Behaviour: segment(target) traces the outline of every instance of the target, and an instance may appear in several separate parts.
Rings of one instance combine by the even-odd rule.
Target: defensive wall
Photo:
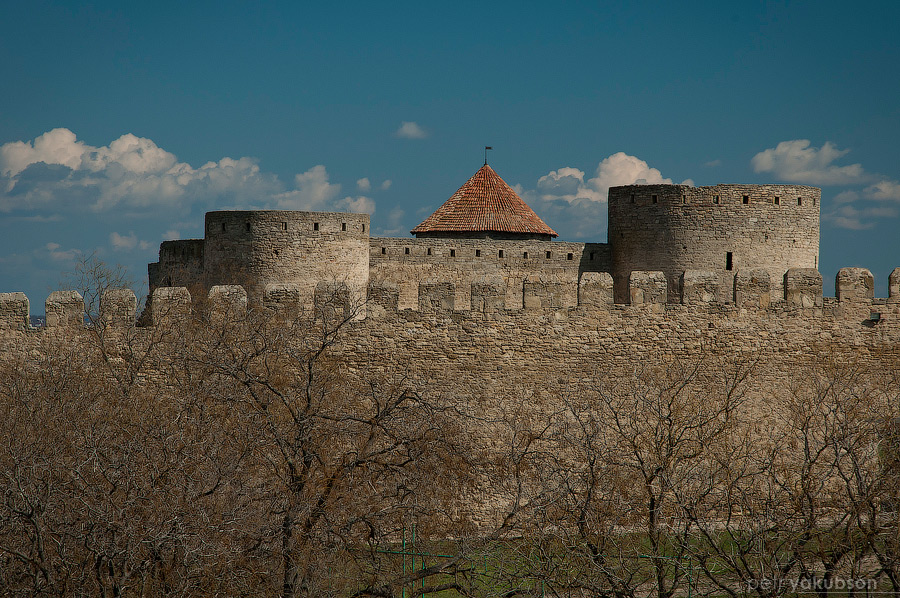
[[[835,278],[836,297],[823,297],[822,275],[812,268],[790,268],[782,279],[783,295],[772,301],[773,280],[765,269],[746,270],[736,273],[732,288],[723,290],[715,271],[684,271],[679,278],[679,304],[667,302],[669,291],[665,274],[659,271],[633,271],[628,282],[629,304],[615,302],[613,277],[605,272],[584,272],[575,283],[566,277],[526,277],[511,303],[508,284],[500,274],[485,274],[469,284],[467,305],[459,306],[456,279],[431,278],[417,283],[413,305],[403,308],[399,284],[383,279],[369,282],[364,301],[358,302],[342,279],[319,280],[308,300],[296,283],[267,283],[256,300],[240,285],[215,285],[208,291],[208,301],[271,310],[314,310],[325,301],[340,297],[340,308],[355,312],[367,308],[355,325],[354,334],[365,336],[369,327],[404,322],[411,318],[436,325],[451,317],[456,321],[515,321],[522,316],[521,337],[529,333],[543,334],[551,329],[565,338],[567,326],[582,319],[592,322],[602,313],[605,321],[637,319],[648,323],[664,321],[687,327],[701,321],[711,327],[743,320],[767,323],[744,333],[749,338],[766,336],[761,330],[777,328],[782,320],[798,318],[807,322],[800,332],[783,342],[803,345],[801,336],[815,337],[824,325],[833,328],[842,337],[860,337],[873,347],[900,340],[900,266],[889,277],[889,298],[874,298],[874,276],[865,268],[842,268]],[[34,328],[29,324],[30,301],[24,293],[0,293],[0,330],[8,339],[18,334],[38,335],[47,330],[84,326],[84,299],[75,291],[55,291],[45,300],[46,326]],[[102,296],[99,316],[105,324],[135,328],[137,301],[131,289],[111,289]],[[189,314],[193,306],[189,289],[182,287],[158,287],[153,294],[149,322],[140,328],[155,326],[164,313]],[[510,330],[510,346],[515,348],[514,329]],[[731,296],[727,302],[719,301],[723,293]],[[660,339],[660,350],[665,351],[666,339]],[[638,333],[638,327],[628,326],[632,333]],[[384,329],[378,336],[391,336]]]
[[[678,302],[680,275],[687,270],[719,271],[723,290],[727,289],[736,272],[749,269],[766,269],[773,279],[772,298],[776,299],[782,292],[782,275],[791,267],[818,268],[820,188],[792,185],[741,185],[729,184],[704,187],[680,185],[635,185],[612,187],[609,191],[609,226],[608,233],[617,300],[627,301],[626,289],[629,273],[638,270],[660,270],[666,274],[670,302]]]
[[[400,295],[399,308],[416,308],[419,283],[431,281],[453,282],[455,289],[454,305],[461,310],[470,309],[472,284],[490,277],[500,277],[503,283],[505,305],[512,309],[521,308],[524,300],[523,289],[527,280],[532,284],[542,281],[559,285],[566,291],[557,298],[559,307],[577,306],[577,287],[580,276],[587,272],[608,272],[610,265],[609,245],[596,243],[580,243],[522,240],[414,238],[371,238],[370,243],[370,280],[397,284]]]
[[[500,275],[486,275],[468,285],[469,307],[456,305],[456,279],[435,279],[418,282],[414,307],[401,308],[398,284],[374,280],[368,284],[364,318],[351,319],[332,348],[350,371],[380,375],[401,373],[415,388],[461,400],[483,422],[466,431],[491,450],[503,451],[503,435],[493,429],[518,409],[550,414],[560,410],[559,393],[602,376],[608,380],[624,379],[643,363],[669,358],[691,361],[701,358],[736,360],[754,366],[753,392],[758,400],[776,401],[796,376],[798,367],[833,355],[859,363],[889,354],[900,357],[900,267],[889,276],[889,298],[874,298],[874,279],[867,269],[843,268],[836,277],[836,297],[823,297],[821,275],[814,269],[789,269],[782,281],[785,294],[772,301],[770,275],[764,270],[737,272],[730,302],[720,302],[719,278],[715,272],[687,271],[680,276],[680,303],[669,303],[666,276],[661,272],[632,272],[629,279],[630,304],[615,303],[612,276],[601,272],[584,272],[576,284],[560,279],[523,282],[521,306],[509,306],[507,284]],[[0,360],[38,361],[60,343],[89,350],[92,335],[84,323],[84,300],[74,291],[57,291],[46,298],[46,327],[29,327],[29,299],[22,293],[0,293]],[[135,326],[137,300],[129,289],[112,289],[102,296],[99,315],[109,360],[133,359],[133,345],[147,346],[190,317],[195,303],[185,287],[160,287],[155,290],[147,326]],[[319,281],[312,301],[303,300],[298,284],[269,282],[256,300],[238,285],[213,285],[206,298],[212,314],[264,310],[289,318],[301,312],[312,313],[337,297],[347,316],[359,310],[338,281]],[[469,502],[475,524],[488,529],[494,524],[496,500],[475,491]],[[764,429],[773,424],[764,408],[757,425]],[[575,305],[563,305],[564,297],[576,296]],[[121,355],[115,355],[116,342],[121,342]]]

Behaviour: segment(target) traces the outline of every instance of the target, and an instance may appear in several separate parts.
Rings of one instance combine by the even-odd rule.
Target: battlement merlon
[[[373,280],[366,287],[366,298],[358,303],[349,286],[341,280],[319,280],[310,294],[293,283],[268,283],[263,295],[253,299],[240,285],[216,285],[209,290],[207,299],[213,310],[239,319],[250,309],[264,308],[291,317],[304,312],[317,314],[323,307],[351,315],[354,320],[389,320],[406,311],[427,314],[455,313],[578,312],[641,310],[661,314],[694,310],[714,316],[730,310],[777,314],[795,311],[819,314],[829,308],[837,318],[846,317],[856,322],[875,313],[900,321],[900,267],[894,269],[889,278],[889,298],[874,298],[874,277],[867,268],[842,268],[836,276],[836,297],[823,297],[821,273],[811,268],[789,268],[782,276],[783,295],[773,302],[769,290],[772,283],[768,270],[745,270],[735,274],[732,299],[721,303],[721,274],[707,271],[685,271],[680,275],[682,296],[678,304],[666,303],[667,280],[661,271],[633,271],[629,277],[629,304],[613,302],[613,280],[609,272],[584,272],[577,281],[550,275],[537,275],[511,281],[498,275],[482,276],[461,290],[456,280],[437,277],[417,282],[414,306],[401,306],[399,286],[391,281]],[[193,310],[190,292],[184,287],[160,287],[153,292],[149,325],[187,321]],[[47,330],[85,326],[84,301],[76,291],[55,291],[46,300]],[[101,298],[99,324],[112,329],[134,328],[137,301],[131,289],[108,289]],[[29,323],[29,298],[23,293],[0,293],[0,332],[25,332],[34,330]],[[462,291],[471,299],[468,307],[460,307],[455,301]],[[509,296],[521,296],[521,303],[510,303]]]

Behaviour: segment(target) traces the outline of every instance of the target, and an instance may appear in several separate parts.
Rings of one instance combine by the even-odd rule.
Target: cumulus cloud
[[[821,148],[812,147],[809,139],[781,141],[775,148],[769,148],[755,155],[750,161],[756,173],[772,173],[784,181],[817,185],[843,185],[864,183],[872,180],[873,176],[865,172],[860,163],[841,166],[832,163],[847,154],[850,150],[840,150],[830,142],[826,141]]]
[[[575,167],[562,167],[539,178],[535,189],[527,190],[520,186],[516,187],[517,192],[531,204],[542,216],[554,223],[554,228],[565,238],[596,238],[597,231],[605,230],[607,222],[606,205],[609,187],[632,184],[672,184],[672,179],[664,177],[658,169],[650,167],[646,161],[619,151],[609,156],[598,163],[593,177],[585,179],[585,172]],[[693,185],[693,181],[689,179],[681,183]]]
[[[842,205],[832,212],[824,215],[824,219],[841,228],[845,228],[855,230],[863,230],[873,228],[879,219],[888,218],[896,218],[900,213],[897,208],[890,206],[873,206],[858,208],[852,205]]]
[[[341,188],[340,184],[331,183],[325,166],[318,165],[303,173],[295,175],[295,189],[274,195],[275,207],[279,209],[310,211],[324,211],[333,210],[372,214],[375,210],[375,201],[365,196],[348,196],[338,200]]]
[[[426,131],[415,122],[409,121],[411,122],[404,121],[395,133],[395,136],[408,139],[423,139],[427,137]]]
[[[174,229],[170,229],[163,233],[161,236],[163,240],[178,240],[182,238],[179,231]]]
[[[121,250],[127,250],[132,249],[137,245],[138,241],[136,235],[132,232],[126,236],[113,231],[110,235],[110,243],[114,249]]]
[[[147,241],[143,240],[139,240],[134,232],[130,231],[128,235],[122,235],[116,232],[112,232],[110,235],[110,243],[115,250],[122,251],[129,251],[138,248],[145,250],[150,248],[151,244]]]
[[[49,242],[42,247],[35,251],[35,255],[57,262],[68,262],[72,261],[82,253],[76,249],[63,249],[60,244],[53,242]]]
[[[861,164],[837,165],[836,161],[848,154],[850,150],[840,150],[832,142],[825,142],[821,148],[812,147],[808,139],[782,141],[775,147],[761,151],[752,158],[751,163],[756,172],[772,173],[782,180],[793,182],[825,186],[836,185],[858,187],[839,192],[828,203],[833,207],[828,212],[823,204],[822,219],[838,227],[859,230],[871,228],[881,219],[894,218],[900,215],[900,210],[892,206],[876,205],[885,202],[900,202],[900,182],[878,174],[866,171]]]
[[[157,146],[152,140],[127,134],[102,147],[95,147],[78,140],[71,130],[59,128],[47,132],[32,141],[18,141],[0,145],[0,213],[16,210],[105,211],[120,207],[130,214],[184,213],[196,203],[211,207],[310,209],[374,211],[374,201],[364,196],[337,199],[341,186],[330,183],[324,166],[319,165],[295,177],[293,188],[287,188],[275,174],[262,172],[253,157],[225,158],[207,163],[197,168],[177,160],[175,155]],[[360,185],[368,184],[368,179],[360,179]]]
[[[579,169],[571,167],[565,167],[550,172],[539,179],[537,185],[537,198],[542,201],[565,201],[571,203],[581,203],[585,201],[601,203],[606,203],[609,187],[632,184],[672,184],[672,179],[663,177],[659,170],[651,167],[645,161],[620,151],[602,160],[596,168],[595,176],[585,181],[585,173]],[[694,184],[689,179],[682,184]]]
[[[357,187],[360,191],[367,192],[371,190],[371,181],[365,177],[357,180]]]
[[[392,184],[392,180],[388,179],[384,181],[383,181],[380,186],[381,190],[389,190]]]
[[[874,184],[866,188],[864,192],[867,196],[874,200],[887,201],[896,201],[900,202],[900,182],[885,179]]]

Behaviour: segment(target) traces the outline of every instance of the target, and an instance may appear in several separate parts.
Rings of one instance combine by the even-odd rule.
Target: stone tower
[[[742,269],[763,269],[770,273],[773,299],[783,294],[783,276],[789,268],[818,268],[820,190],[814,187],[790,185],[744,185],[729,184],[704,187],[680,185],[632,185],[609,188],[609,236],[616,301],[626,303],[628,279],[632,271],[663,271],[668,279],[668,302],[678,302],[680,293],[680,277],[686,269],[719,272],[724,301],[732,292],[735,272]]]

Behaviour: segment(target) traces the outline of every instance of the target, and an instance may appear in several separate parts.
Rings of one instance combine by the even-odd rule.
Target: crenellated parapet
[[[16,331],[23,331],[29,329],[29,312],[30,304],[26,295],[21,292],[10,292],[6,293],[0,293],[0,330],[5,331],[11,330]]]
[[[867,268],[842,268],[836,276],[835,297],[824,297],[822,275],[814,268],[789,268],[782,278],[783,295],[772,300],[770,271],[761,268],[737,271],[726,301],[721,301],[723,280],[717,271],[684,271],[679,278],[680,304],[666,302],[669,292],[667,276],[662,271],[633,271],[628,278],[629,303],[614,303],[614,279],[608,272],[585,272],[576,282],[566,277],[528,276],[513,285],[500,275],[483,275],[461,290],[456,279],[429,278],[416,284],[414,307],[402,304],[400,287],[392,281],[371,280],[363,302],[357,302],[351,288],[342,281],[319,281],[311,297],[304,295],[298,285],[291,283],[269,283],[261,295],[253,298],[241,285],[216,285],[210,288],[201,306],[212,322],[244,317],[250,310],[264,309],[291,317],[304,313],[316,316],[340,317],[363,322],[368,319],[384,322],[409,312],[419,312],[419,318],[441,318],[443,314],[499,314],[567,312],[569,318],[595,312],[661,314],[707,313],[711,319],[726,314],[754,313],[761,317],[798,312],[813,316],[827,314],[854,324],[873,315],[900,320],[900,267],[891,274],[888,298],[874,298],[874,277]],[[160,287],[153,291],[148,320],[138,327],[187,323],[198,307],[185,287]],[[136,296],[130,289],[109,289],[101,296],[99,318],[93,317],[91,325],[122,329],[135,327]],[[55,291],[46,299],[46,330],[85,326],[84,300],[76,291]],[[29,326],[29,299],[22,293],[0,293],[0,330],[5,334],[42,330]],[[456,303],[462,290],[472,299],[465,307]],[[509,300],[517,295],[521,301]]]

